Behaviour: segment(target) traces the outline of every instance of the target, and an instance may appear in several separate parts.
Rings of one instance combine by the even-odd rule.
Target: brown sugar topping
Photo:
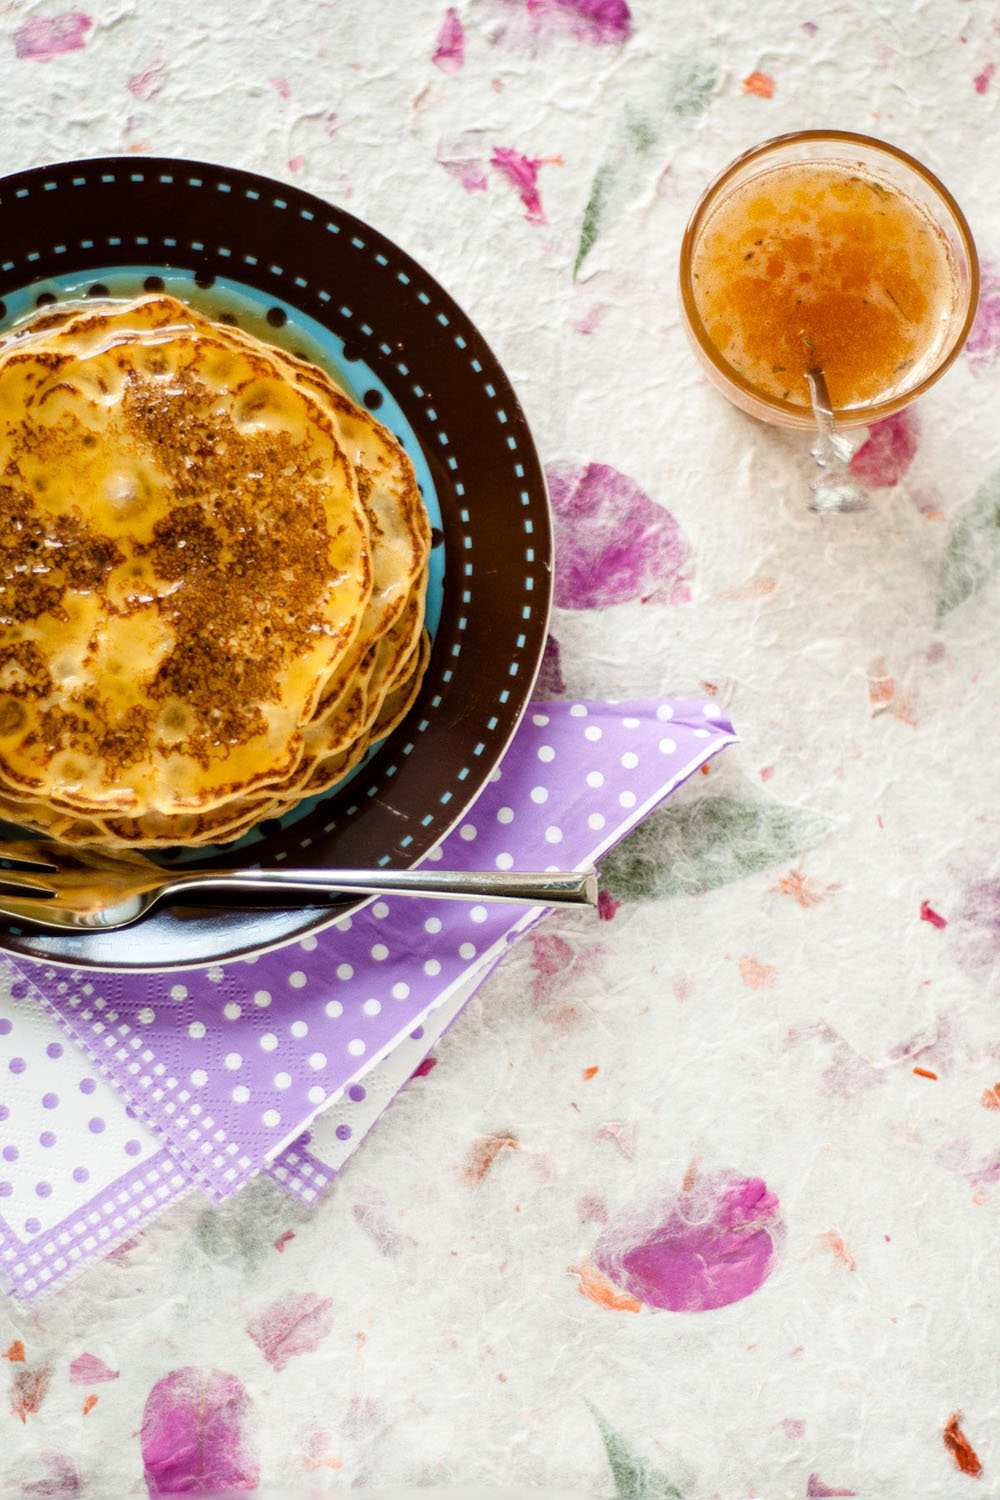
[[[0,623],[11,635],[0,651],[0,738],[20,732],[28,698],[43,699],[19,745],[33,766],[65,750],[99,765],[103,785],[161,752],[189,756],[203,768],[269,733],[268,705],[282,705],[289,674],[326,639],[331,660],[350,642],[370,580],[370,559],[346,461],[323,414],[298,395],[283,409],[281,387],[267,363],[241,356],[235,390],[206,377],[198,341],[179,341],[168,359],[160,349],[104,349],[96,370],[40,352],[34,369],[29,348],[17,352],[28,407],[40,389],[35,411],[51,403],[43,418],[8,427],[0,485]],[[55,679],[51,667],[60,647],[57,622],[68,623],[85,595],[93,596],[94,632],[85,651],[95,671],[76,659]],[[330,605],[344,580],[357,583],[343,610]],[[45,646],[16,636],[38,620]],[[339,572],[338,556],[355,559],[356,581]],[[22,763],[19,784],[37,781]],[[97,410],[98,435],[85,425]],[[354,530],[338,552],[350,516]],[[135,618],[137,636],[120,628]]]
[[[399,442],[320,370],[237,329],[227,330],[159,291],[126,303],[66,305],[31,320],[0,341],[0,809],[23,825],[74,843],[157,847],[225,842],[338,783],[397,722],[417,693],[430,652],[423,621],[431,533],[411,463]]]
[[[161,612],[171,621],[177,643],[159,667],[150,690],[153,698],[181,697],[193,710],[199,725],[184,747],[200,759],[218,745],[241,742],[264,729],[259,703],[278,700],[278,673],[323,627],[321,607],[329,586],[329,532],[315,494],[325,477],[316,461],[304,465],[285,432],[243,433],[230,424],[212,424],[182,398],[189,393],[190,377],[173,380],[170,400],[131,373],[123,409],[130,429],[166,471],[180,475],[173,488],[182,502],[154,526],[151,544],[135,547],[137,556],[148,556],[158,577],[182,585],[160,601]]]

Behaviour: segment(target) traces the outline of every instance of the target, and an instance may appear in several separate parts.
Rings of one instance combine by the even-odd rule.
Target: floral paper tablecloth
[[[188,1198],[47,1303],[0,1312],[0,1494],[104,1496],[173,1490],[209,1471],[177,1456],[177,1436],[208,1403],[213,1474],[234,1487],[320,1494],[356,1485],[558,1489],[628,1500],[874,1495],[890,1500],[1000,1493],[1000,1371],[995,1307],[1000,1288],[1000,800],[997,789],[1000,405],[1000,13],[990,4],[669,3],[647,0],[375,0],[364,7],[281,0],[99,0],[83,9],[14,0],[0,6],[4,170],[110,152],[188,155],[263,171],[341,204],[420,259],[477,322],[516,385],[547,468],[557,524],[556,611],[539,695],[597,698],[711,697],[742,736],[604,861],[602,916],[552,915],[511,951],[320,1203],[308,1209],[261,1177],[221,1207]],[[984,262],[983,304],[966,355],[918,408],[858,437],[854,468],[874,492],[867,514],[819,519],[806,508],[810,461],[802,438],[755,425],[710,390],[686,348],[674,301],[678,241],[698,192],[733,155],[767,136],[820,124],[880,135],[925,159],[964,204]]]

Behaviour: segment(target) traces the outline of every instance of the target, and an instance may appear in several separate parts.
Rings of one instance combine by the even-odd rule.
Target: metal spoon
[[[851,475],[848,467],[852,452],[849,442],[835,431],[834,410],[822,369],[815,367],[806,372],[812,409],[818,432],[818,439],[810,451],[822,473],[809,485],[813,498],[810,508],[819,513],[835,513],[857,511],[868,508],[869,498],[866,488]]]

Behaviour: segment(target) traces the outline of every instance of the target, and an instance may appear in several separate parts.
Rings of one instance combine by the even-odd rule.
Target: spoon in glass
[[[813,497],[810,508],[820,514],[858,511],[868,508],[869,498],[866,487],[851,475],[849,466],[852,450],[849,441],[834,430],[834,411],[822,369],[815,367],[806,372],[805,378],[809,387],[812,410],[818,433],[817,441],[810,451],[822,473],[809,485]]]

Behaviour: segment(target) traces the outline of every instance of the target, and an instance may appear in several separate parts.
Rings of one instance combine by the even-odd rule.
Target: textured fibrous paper
[[[989,4],[662,4],[640,0],[377,0],[366,6],[65,3],[0,16],[5,170],[101,152],[178,153],[258,169],[337,201],[417,256],[470,314],[513,379],[552,479],[560,547],[573,566],[560,572],[545,695],[587,699],[713,696],[743,737],[606,867],[606,922],[554,917],[511,951],[314,1212],[263,1180],[220,1205],[186,1201],[33,1317],[6,1309],[0,1488],[52,1495],[143,1492],[142,1416],[154,1387],[179,1371],[199,1370],[200,1390],[246,1392],[229,1471],[268,1489],[570,1489],[593,1496],[798,1500],[831,1494],[952,1500],[1000,1485],[995,1307],[1000,1168],[1000,883],[996,767],[1000,294],[996,171],[1000,43]],[[854,441],[873,503],[867,514],[819,519],[806,509],[812,467],[802,438],[753,424],[709,387],[687,348],[674,303],[677,253],[686,218],[706,183],[737,153],[772,135],[822,124],[873,133],[912,151],[940,175],[968,213],[984,264],[982,311],[965,355],[912,410]],[[307,1295],[332,1306],[278,1372],[247,1329],[292,1316]],[[72,1383],[70,1365],[86,1352],[120,1377],[89,1388]],[[707,1285],[748,1294],[705,1308]]]

